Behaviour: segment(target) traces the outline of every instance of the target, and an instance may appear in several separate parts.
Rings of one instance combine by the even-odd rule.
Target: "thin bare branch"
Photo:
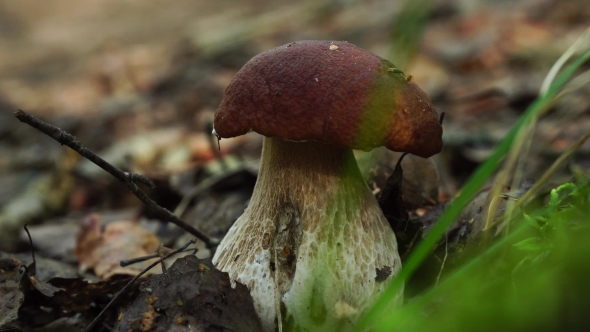
[[[136,174],[125,172],[109,163],[81,144],[74,136],[50,124],[40,120],[28,113],[18,109],[14,114],[19,120],[35,128],[49,136],[61,144],[69,147],[101,168],[106,171],[125,184],[130,191],[141,201],[147,206],[149,210],[162,220],[176,225],[205,243],[210,248],[218,244],[218,240],[210,238],[206,235],[189,224],[186,223],[166,209],[162,207],[152,200],[137,186],[135,182],[145,183],[151,190],[156,187],[150,179],[143,175]]]

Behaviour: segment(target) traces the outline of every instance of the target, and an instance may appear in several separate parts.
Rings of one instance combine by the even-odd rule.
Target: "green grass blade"
[[[377,331],[389,331],[391,326],[395,324],[403,324],[403,319],[411,319],[417,317],[411,313],[419,312],[421,309],[443,290],[460,278],[465,277],[477,267],[478,267],[483,260],[499,251],[500,249],[504,248],[525,231],[530,228],[530,225],[522,223],[507,236],[492,245],[484,252],[473,259],[451,275],[443,280],[435,287],[429,290],[419,298],[393,314],[385,315],[378,323],[374,330]]]

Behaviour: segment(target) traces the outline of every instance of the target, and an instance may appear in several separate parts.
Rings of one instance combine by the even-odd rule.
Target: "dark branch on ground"
[[[218,241],[211,239],[206,235],[192,226],[183,221],[168,210],[162,207],[152,200],[137,186],[135,182],[139,182],[148,186],[151,191],[155,188],[154,184],[147,176],[132,173],[124,172],[106,161],[87,148],[82,144],[72,135],[48,123],[44,122],[29,114],[21,110],[17,110],[14,114],[19,120],[35,128],[49,136],[61,144],[69,147],[101,168],[106,171],[125,184],[130,191],[141,201],[146,205],[151,212],[164,221],[173,223],[205,243],[210,248],[218,244]]]
[[[162,257],[163,255],[157,253],[151,255],[143,256],[125,260],[121,260],[120,262],[120,266],[124,267],[151,259],[156,258]],[[186,249],[183,251],[195,251],[193,254],[197,253],[196,252],[196,249]]]
[[[89,332],[92,328],[109,308],[112,306],[122,293],[123,294],[127,289],[127,288],[134,284],[136,280],[137,280],[144,274],[157,265],[161,263],[163,264],[163,261],[174,255],[183,251],[190,245],[196,242],[195,240],[190,240],[182,247],[166,255],[159,260],[154,262],[147,267],[137,275],[128,282],[109,302],[103,309],[99,314],[86,328],[83,332]]]

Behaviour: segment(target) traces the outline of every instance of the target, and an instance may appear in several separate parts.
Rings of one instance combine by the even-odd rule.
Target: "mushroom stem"
[[[247,285],[253,297],[255,307],[261,319],[265,331],[275,331],[277,313],[276,296],[280,297],[283,325],[289,330],[296,326],[311,330],[351,326],[371,304],[401,268],[395,236],[382,213],[373,195],[362,178],[351,149],[317,142],[294,142],[264,137],[260,172],[249,206],[232,227],[217,249],[213,262],[221,270],[229,273],[230,279]]]

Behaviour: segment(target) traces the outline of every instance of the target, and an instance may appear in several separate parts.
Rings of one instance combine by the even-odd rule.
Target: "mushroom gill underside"
[[[265,331],[274,331],[280,320],[285,331],[298,327],[311,330],[343,328],[350,327],[370,306],[401,268],[395,236],[382,213],[373,195],[363,180],[351,150],[316,142],[293,142],[264,137],[260,172],[249,206],[231,228],[217,249],[213,262],[221,270],[228,273],[232,282],[240,282],[248,287]],[[401,301],[401,292],[392,303]]]

